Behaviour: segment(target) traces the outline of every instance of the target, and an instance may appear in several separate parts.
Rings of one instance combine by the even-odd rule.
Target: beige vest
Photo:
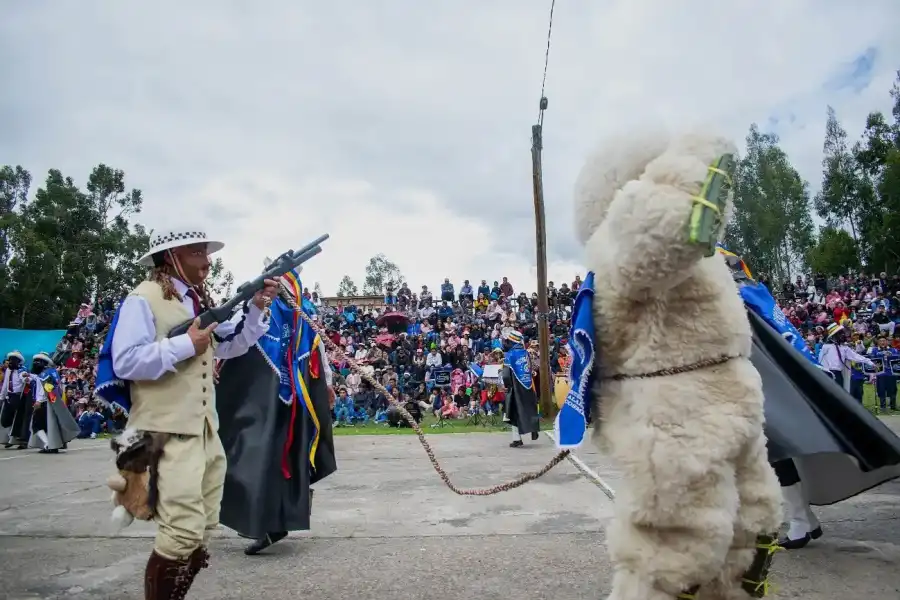
[[[155,381],[132,381],[130,387],[132,405],[128,420],[128,426],[139,430],[187,435],[203,435],[204,424],[208,421],[214,432],[218,429],[218,417],[215,406],[213,376],[215,339],[203,355],[196,356],[175,365],[177,372],[170,372]],[[178,299],[164,300],[160,285],[151,281],[144,281],[130,293],[146,300],[154,317],[157,341],[165,339],[169,331],[192,316]]]

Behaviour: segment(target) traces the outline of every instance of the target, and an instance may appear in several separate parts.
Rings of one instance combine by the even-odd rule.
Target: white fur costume
[[[751,596],[741,589],[742,577],[754,558],[758,534],[775,534],[781,523],[781,491],[767,459],[761,378],[750,362],[751,330],[728,268],[720,255],[704,258],[704,248],[689,243],[687,233],[692,206],[710,166],[720,155],[737,151],[727,139],[706,135],[688,135],[674,139],[660,135],[626,138],[591,157],[576,185],[576,227],[586,250],[586,266],[595,273],[594,319],[599,357],[595,441],[616,460],[623,473],[613,521],[607,531],[607,546],[615,568],[610,600],[671,600],[694,586],[701,585],[697,598],[704,600],[745,600]],[[611,375],[640,375],[729,356],[736,357],[716,365],[678,374],[639,379],[610,380]]]

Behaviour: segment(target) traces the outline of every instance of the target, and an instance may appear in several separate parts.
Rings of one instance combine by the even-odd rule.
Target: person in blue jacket
[[[884,365],[883,371],[876,373],[875,382],[876,394],[879,400],[880,408],[882,412],[897,410],[897,378],[892,369],[892,363],[900,360],[900,352],[889,345],[887,337],[879,337],[877,344],[870,348],[868,354],[870,358],[882,358]]]

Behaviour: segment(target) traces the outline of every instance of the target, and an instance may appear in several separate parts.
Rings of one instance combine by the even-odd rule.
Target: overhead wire
[[[538,118],[538,124],[542,126],[544,113],[547,103],[546,104],[545,91],[551,45],[552,30],[555,5],[556,0],[552,0],[550,10],[545,54],[545,58],[541,88],[539,113]]]

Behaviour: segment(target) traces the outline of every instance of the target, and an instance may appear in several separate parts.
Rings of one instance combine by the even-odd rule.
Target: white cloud
[[[5,56],[0,163],[23,164],[40,179],[53,166],[83,182],[92,165],[102,161],[125,170],[130,184],[144,189],[146,223],[152,227],[181,214],[206,220],[229,244],[223,255],[239,280],[254,274],[264,258],[328,231],[333,237],[306,269],[307,281],[317,280],[331,293],[344,272],[359,280],[369,256],[382,251],[398,263],[413,285],[508,276],[519,288],[532,289],[534,251],[529,150],[543,60],[549,0],[460,1],[451,3],[401,1],[320,3],[265,0],[251,4],[220,1],[134,3],[62,0],[4,4],[0,17],[0,55]],[[853,138],[860,132],[868,111],[889,109],[888,89],[900,62],[900,41],[895,34],[900,5],[891,0],[736,1],[728,3],[605,0],[557,3],[547,91],[550,104],[545,126],[545,184],[552,279],[570,281],[580,259],[572,234],[571,186],[587,150],[617,130],[656,121],[675,127],[706,122],[742,140],[750,123],[779,116],[777,131],[796,166],[813,187],[818,187],[826,104],[832,104]],[[823,86],[869,47],[878,51],[870,85],[860,92]]]

